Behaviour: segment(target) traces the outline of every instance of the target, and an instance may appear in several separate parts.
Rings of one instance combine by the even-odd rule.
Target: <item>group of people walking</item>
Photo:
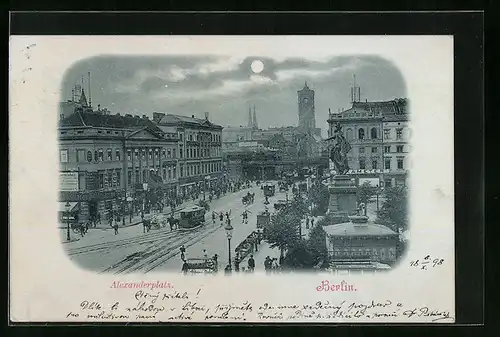
[[[281,268],[277,258],[271,258],[268,256],[267,256],[264,261],[264,268],[266,272],[266,273],[275,272],[279,271]]]

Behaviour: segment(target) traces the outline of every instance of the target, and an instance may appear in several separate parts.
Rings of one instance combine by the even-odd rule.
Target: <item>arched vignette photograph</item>
[[[270,274],[299,271],[326,271],[338,274],[382,272],[394,268],[405,250],[407,240],[409,179],[411,160],[411,115],[405,80],[395,64],[377,55],[327,56],[321,59],[295,56],[279,60],[265,54],[240,58],[223,55],[138,56],[134,57],[112,56],[90,58],[79,62],[66,71],[61,92],[60,119],[58,132],[60,151],[60,235],[69,258],[83,268],[98,272],[119,273],[161,271],[191,273],[250,273],[260,270]]]

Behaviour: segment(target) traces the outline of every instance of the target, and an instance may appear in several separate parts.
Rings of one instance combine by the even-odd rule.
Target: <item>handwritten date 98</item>
[[[433,268],[441,266],[444,262],[444,259],[440,258],[432,258],[429,254],[422,259],[419,259],[410,261],[410,266],[413,267],[418,268],[422,270],[428,270],[428,268]]]

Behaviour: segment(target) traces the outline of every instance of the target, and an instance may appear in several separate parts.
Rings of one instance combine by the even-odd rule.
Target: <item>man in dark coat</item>
[[[255,268],[255,261],[253,257],[253,255],[251,255],[248,261],[248,268],[250,272],[253,272]]]

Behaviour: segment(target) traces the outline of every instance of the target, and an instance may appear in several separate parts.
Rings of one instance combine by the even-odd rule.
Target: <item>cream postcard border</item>
[[[451,323],[455,315],[454,278],[453,81],[453,38],[448,36],[128,36],[11,36],[10,41],[9,77],[10,203],[9,243],[10,247],[10,320],[15,321],[100,321],[87,319],[83,316],[67,318],[68,313],[79,309],[82,301],[99,301],[103,306],[117,302],[133,304],[135,289],[115,289],[110,286],[113,281],[168,281],[180,292],[188,292],[200,305],[213,306],[219,304],[252,302],[255,307],[263,304],[302,305],[319,301],[367,303],[389,301],[403,304],[405,309],[425,307],[450,313],[450,319],[437,321]],[[401,72],[407,85],[407,94],[411,104],[412,150],[409,247],[399,266],[387,273],[370,276],[338,276],[315,274],[289,274],[270,277],[258,274],[251,276],[184,277],[176,273],[153,273],[145,275],[99,275],[79,269],[66,258],[56,229],[58,188],[57,123],[61,83],[66,70],[76,61],[101,54],[122,55],[215,54],[243,58],[249,56],[267,56],[277,59],[289,57],[310,57],[319,58],[341,55],[377,55],[392,61]],[[316,319],[306,318],[289,319],[285,322],[432,322],[433,316],[415,315],[411,318],[397,315],[392,317]],[[354,283],[359,291],[349,293],[319,292],[315,289],[323,280]],[[444,259],[442,267],[422,271],[409,265],[411,261],[427,255]],[[263,322],[255,310],[247,314],[245,322]],[[282,319],[268,319],[264,322],[284,322]],[[193,321],[203,321],[201,314]],[[226,318],[217,321],[232,322]]]

